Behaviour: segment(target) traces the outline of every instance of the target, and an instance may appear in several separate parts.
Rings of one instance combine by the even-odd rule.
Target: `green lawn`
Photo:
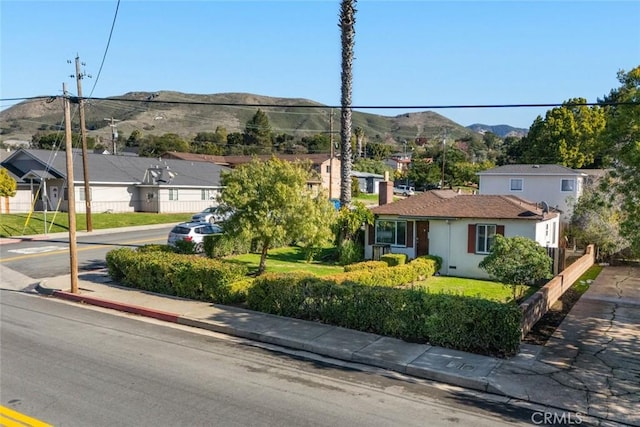
[[[26,213],[16,214],[0,214],[0,237],[6,237],[63,232],[68,232],[68,214],[64,212],[48,212],[45,225],[44,213],[36,212],[30,216]],[[188,213],[172,214],[140,213],[95,213],[91,215],[93,230],[99,229],[116,228],[129,226],[184,222],[190,219],[192,214]],[[86,231],[86,214],[76,214],[76,231]]]
[[[438,276],[434,276],[413,286],[427,290],[432,293],[441,293],[439,292],[458,294],[468,296],[476,297],[503,302],[508,301],[512,299],[512,288],[499,282],[484,280],[480,280],[456,277]],[[537,290],[537,288],[529,287],[524,286],[520,290],[522,295],[528,296]]]
[[[285,272],[302,271],[315,274],[319,276],[323,276],[343,272],[343,266],[319,261],[315,261],[308,263],[304,260],[304,255],[301,248],[295,247],[274,248],[268,252],[266,263],[266,272],[280,273]],[[260,254],[252,253],[232,256],[226,258],[227,260],[247,265],[251,273],[257,271],[260,259]],[[320,259],[327,254],[321,254],[317,257]]]

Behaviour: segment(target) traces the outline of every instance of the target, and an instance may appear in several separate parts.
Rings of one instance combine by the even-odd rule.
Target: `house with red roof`
[[[393,202],[385,203],[385,194],[392,190],[381,189],[380,206],[371,209],[376,221],[368,228],[365,238],[365,259],[374,259],[383,253],[404,253],[411,259],[424,255],[435,255],[441,257],[443,261],[439,274],[475,278],[486,278],[490,277],[478,265],[490,251],[496,234],[507,237],[522,236],[533,240],[546,248],[557,248],[559,240],[559,214],[542,208],[536,204],[512,195],[495,195],[463,194],[450,190],[432,190]]]

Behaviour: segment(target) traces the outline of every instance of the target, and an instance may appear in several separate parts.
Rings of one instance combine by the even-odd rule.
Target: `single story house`
[[[326,191],[330,198],[339,198],[340,194],[340,185],[341,179],[340,175],[341,163],[339,158],[332,156],[328,153],[324,154],[280,154],[274,155],[280,160],[293,162],[298,161],[310,161],[312,169],[318,175],[306,182],[311,190],[315,188]],[[196,162],[208,162],[232,168],[248,163],[255,159],[266,161],[270,159],[274,156],[270,154],[249,156],[250,155],[238,155],[222,156],[202,154],[178,152],[165,152],[161,157],[165,159],[178,159]]]
[[[366,172],[352,171],[351,176],[356,178],[358,181],[359,189],[361,193],[374,194],[378,194],[380,182],[384,182],[384,175]]]
[[[215,164],[178,160],[87,153],[87,164],[92,212],[154,212],[158,213],[181,212],[196,212],[216,204],[217,197],[222,188],[220,184],[220,173],[229,168]],[[68,197],[66,151],[19,149],[6,157],[0,164],[16,178],[21,193],[10,199],[10,212],[16,212],[68,210]],[[76,212],[81,213],[86,212],[83,159],[80,150],[73,150],[72,157]]]
[[[424,255],[436,255],[444,260],[439,274],[483,279],[490,277],[478,265],[490,251],[495,235],[499,234],[507,237],[522,236],[533,240],[547,248],[557,248],[559,240],[559,215],[554,212],[546,212],[533,203],[512,195],[483,195],[461,194],[451,190],[432,190],[391,203],[384,203],[391,200],[384,195],[392,192],[391,188],[381,188],[381,204],[371,209],[375,218],[374,224],[368,227],[365,238],[365,259],[374,259],[383,252],[404,253],[411,259]],[[380,185],[392,186],[389,181]]]

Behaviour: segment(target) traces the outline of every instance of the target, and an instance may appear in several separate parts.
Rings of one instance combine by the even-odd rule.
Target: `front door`
[[[416,221],[416,256],[429,255],[429,242],[428,238],[429,226],[429,221]]]

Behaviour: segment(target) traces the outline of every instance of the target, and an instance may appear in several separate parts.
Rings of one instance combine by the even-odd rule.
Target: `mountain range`
[[[330,132],[339,140],[340,109],[334,109],[311,100],[303,99],[269,97],[245,93],[225,93],[208,95],[192,94],[169,91],[154,92],[132,92],[119,96],[85,100],[85,124],[89,136],[108,141],[112,138],[112,129],[126,138],[136,129],[143,134],[161,135],[167,133],[174,133],[189,139],[201,132],[214,132],[219,125],[230,132],[243,132],[246,124],[260,108],[265,113],[275,134],[288,134],[296,136],[307,136]],[[477,124],[465,127],[441,115],[431,111],[404,113],[393,117],[353,111],[353,128],[362,128],[369,141],[399,144],[420,138],[426,141],[441,140],[445,132],[448,139],[481,139],[484,132],[490,131],[501,137],[526,134],[526,130],[505,125],[493,126]],[[62,98],[47,98],[43,97],[22,102],[0,112],[1,141],[14,140],[30,141],[33,134],[39,131],[50,131],[60,129],[64,119]],[[79,129],[77,99],[72,98],[72,125],[75,132]]]

